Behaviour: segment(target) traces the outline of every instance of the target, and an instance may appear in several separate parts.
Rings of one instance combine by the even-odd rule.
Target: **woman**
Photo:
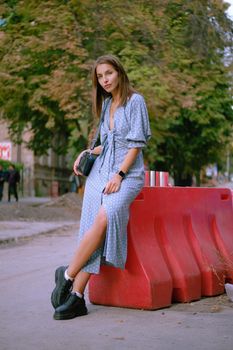
[[[129,206],[141,190],[144,183],[144,168],[142,150],[150,136],[150,130],[147,109],[143,97],[134,91],[130,85],[127,75],[119,60],[115,56],[108,55],[98,58],[93,67],[93,110],[95,115],[100,117],[102,111],[104,120],[101,125],[101,145],[95,148],[93,153],[99,155],[86,181],[80,225],[79,244],[68,267],[62,266],[57,269],[55,273],[56,286],[52,293],[51,300],[55,310],[54,319],[68,319],[87,314],[87,311],[83,294],[91,274],[98,274],[101,264],[105,263],[123,269],[125,265],[127,254],[127,226],[129,215]],[[83,151],[74,163],[74,172],[79,175],[76,169]]]

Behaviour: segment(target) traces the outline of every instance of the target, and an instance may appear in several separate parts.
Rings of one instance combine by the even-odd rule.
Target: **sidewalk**
[[[51,197],[21,197],[20,195],[19,199],[19,203],[28,203],[39,204],[48,202],[53,198]],[[9,203],[9,205],[15,203],[15,199],[13,197],[11,201],[12,202],[8,202],[5,196],[2,201],[1,203],[0,201],[0,205]]]
[[[7,221],[0,221],[0,244],[4,243],[8,243],[32,237],[38,235],[49,233],[62,228],[65,230],[74,227],[78,227],[78,222],[65,221],[61,222],[35,222],[15,221],[11,222]]]

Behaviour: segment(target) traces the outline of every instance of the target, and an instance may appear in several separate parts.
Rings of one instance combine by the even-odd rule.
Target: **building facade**
[[[14,144],[10,138],[8,131],[7,125],[4,121],[0,121],[0,158],[11,161],[13,163],[21,163],[23,166],[21,173],[20,192],[22,196],[56,196],[68,192],[70,189],[70,184],[69,179],[72,172],[68,164],[70,160],[68,156],[58,155],[50,149],[48,150],[48,154],[40,157],[35,156],[33,151],[28,149],[26,146],[26,142],[30,140],[31,134],[30,132],[25,132],[23,136],[23,143],[20,145]]]

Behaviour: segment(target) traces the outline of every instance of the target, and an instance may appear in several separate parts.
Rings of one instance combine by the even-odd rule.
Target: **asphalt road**
[[[222,308],[217,312],[194,312],[192,304],[180,308],[175,306],[165,309],[153,311],[147,311],[98,306],[88,303],[89,314],[83,317],[65,321],[56,321],[52,319],[53,309],[50,303],[50,295],[54,285],[54,271],[57,266],[67,264],[75,246],[76,239],[74,229],[61,229],[54,234],[43,235],[28,239],[20,243],[0,246],[0,350],[66,350],[97,350],[133,349],[140,350],[144,349],[167,350],[233,350],[233,308]]]

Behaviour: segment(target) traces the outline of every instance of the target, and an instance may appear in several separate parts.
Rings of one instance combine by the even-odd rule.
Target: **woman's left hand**
[[[122,177],[120,175],[116,174],[111,178],[112,179],[108,181],[106,185],[103,193],[105,194],[109,194],[119,191],[119,190],[121,186]]]

